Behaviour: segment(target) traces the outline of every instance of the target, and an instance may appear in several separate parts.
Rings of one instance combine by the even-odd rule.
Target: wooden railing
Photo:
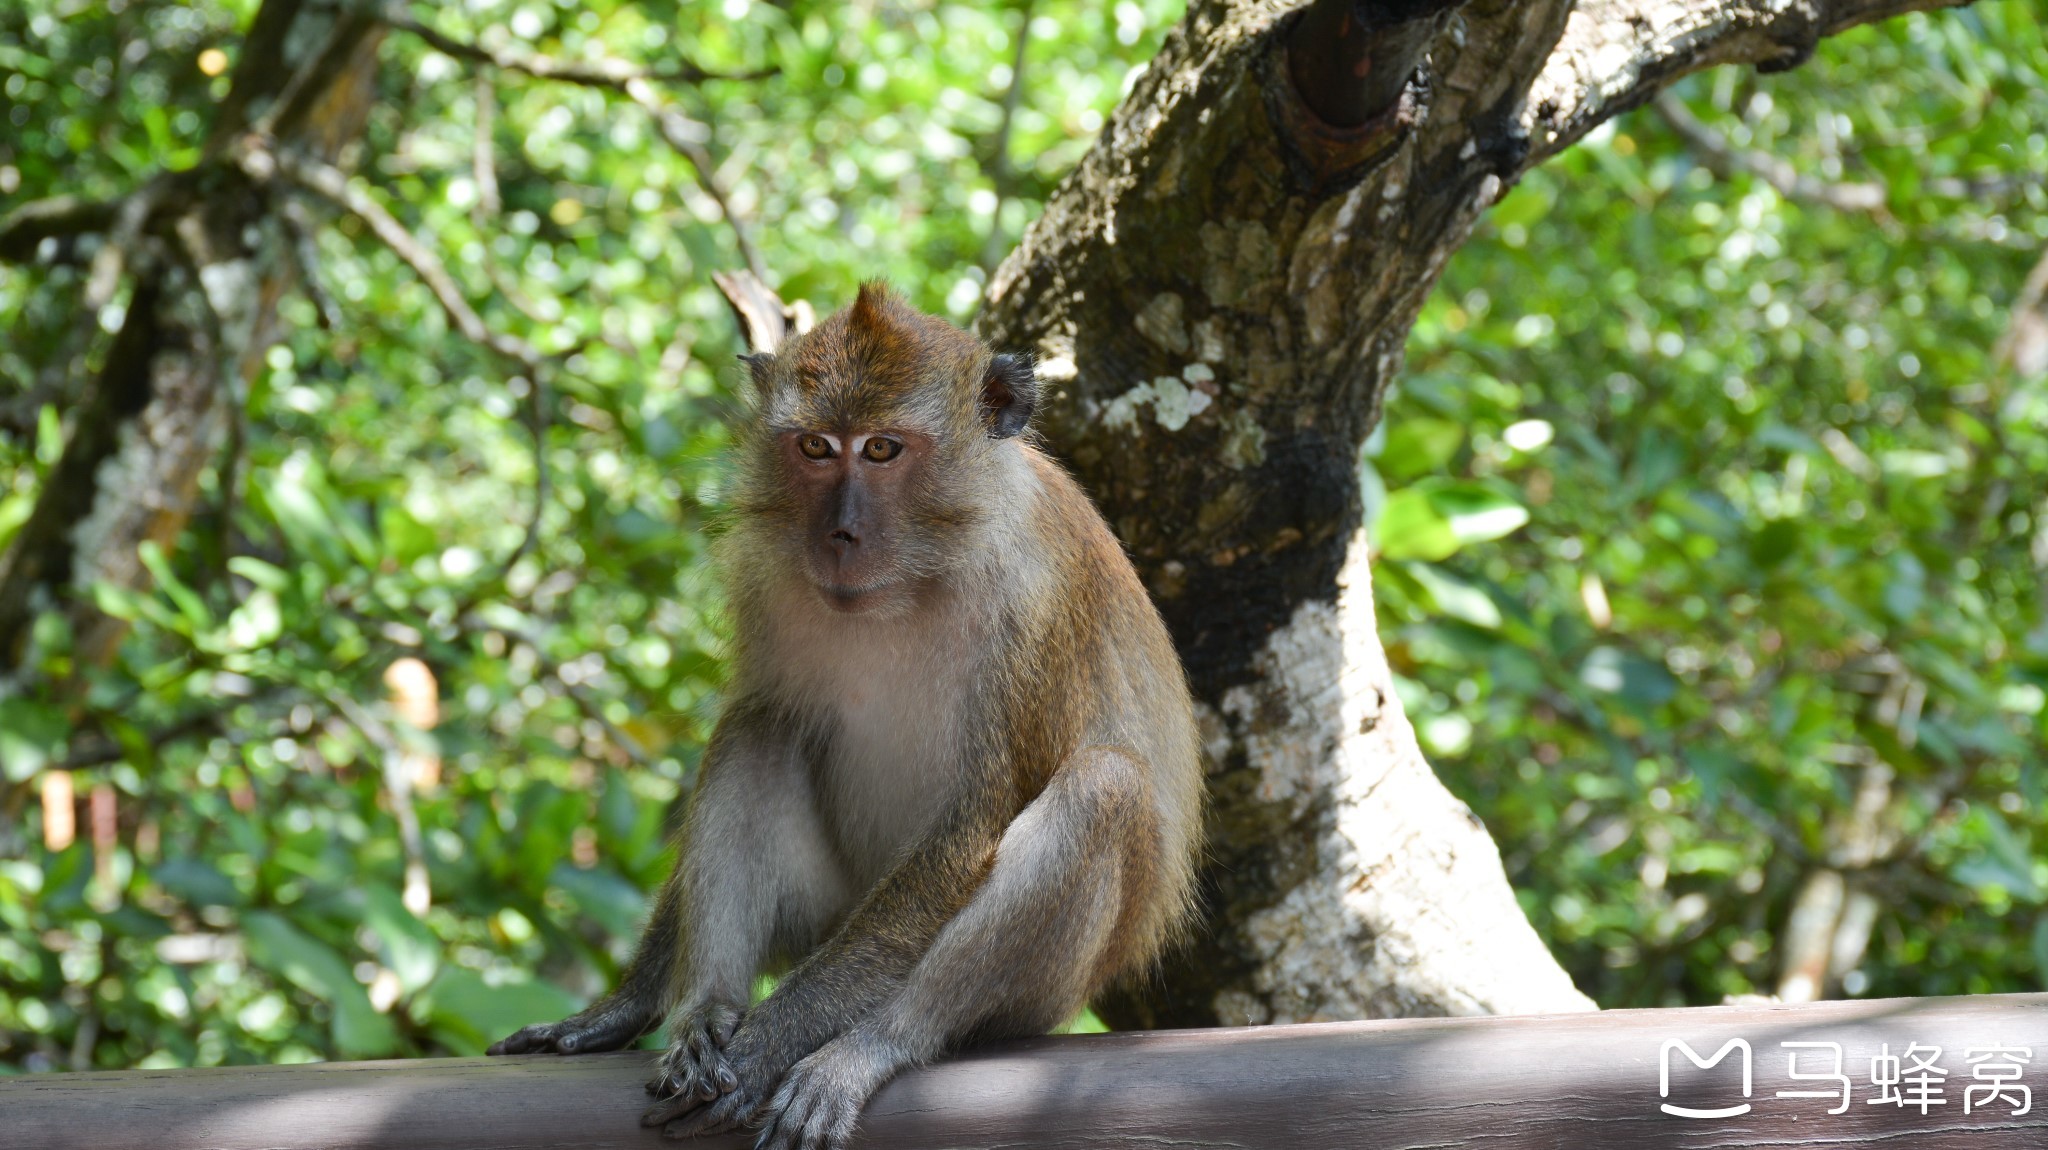
[[[1382,1147],[1768,1147],[1880,1145],[1899,1148],[2048,1147],[2048,1060],[2048,994],[1625,1011],[1559,1016],[1378,1021],[1037,1039],[993,1048],[900,1076],[870,1102],[855,1140],[858,1147],[1252,1148],[1358,1150]],[[641,1052],[567,1058],[542,1056],[39,1075],[0,1079],[0,1150],[261,1150],[299,1148],[442,1150],[664,1146],[657,1133],[637,1126],[650,1054]],[[697,1143],[707,1148],[747,1145],[727,1137]],[[1670,1111],[1725,1112],[1690,1118]]]

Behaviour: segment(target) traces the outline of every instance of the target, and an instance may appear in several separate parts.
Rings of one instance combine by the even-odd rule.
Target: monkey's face
[[[912,510],[925,503],[919,490],[932,461],[934,441],[930,435],[909,429],[785,430],[778,435],[781,459],[801,522],[800,533],[807,574],[825,602],[836,611],[861,613],[904,600],[913,594],[920,570],[928,566],[928,544]]]
[[[1014,463],[1022,458],[1014,441],[1027,428],[1037,387],[1028,361],[994,353],[972,336],[935,317],[920,314],[871,283],[852,305],[788,341],[774,353],[746,357],[755,387],[753,417],[744,429],[743,474],[735,503],[740,530],[728,551],[728,578],[765,596],[784,592],[799,579],[835,611],[890,616],[915,606],[925,589],[977,551],[987,527],[1012,500]],[[777,560],[762,564],[764,550]]]

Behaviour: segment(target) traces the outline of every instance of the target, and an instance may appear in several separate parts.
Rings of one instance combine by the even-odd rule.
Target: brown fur
[[[1043,1032],[1118,978],[1145,969],[1187,915],[1200,820],[1200,767],[1191,702],[1168,634],[1116,540],[1076,483],[1022,434],[1036,390],[1027,369],[870,283],[850,306],[751,366],[757,395],[741,436],[733,515],[717,546],[736,621],[732,698],[704,762],[679,864],[620,989],[573,1020],[524,1029],[493,1051],[606,1049],[625,1043],[669,1010],[671,1046],[647,1120],[676,1136],[765,1122],[762,1145],[780,1150],[839,1148],[867,1096],[896,1071],[983,1037]],[[746,1011],[746,985],[777,956],[795,963],[770,998]]]

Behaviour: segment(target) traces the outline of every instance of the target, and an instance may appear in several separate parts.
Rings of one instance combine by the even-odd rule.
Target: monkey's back
[[[1039,699],[1046,712],[1035,725],[1027,715],[1012,729],[1054,744],[1018,749],[1032,761],[1055,765],[1086,746],[1120,748],[1140,764],[1159,834],[1144,874],[1133,876],[1131,943],[1108,974],[1120,974],[1148,963],[1191,911],[1204,785],[1198,730],[1183,667],[1166,626],[1124,550],[1095,505],[1063,468],[1033,446],[1020,444],[1040,489],[1033,535],[1057,549],[1050,558],[1054,590],[1047,598],[1052,609],[1030,674],[1040,683],[1068,685]]]

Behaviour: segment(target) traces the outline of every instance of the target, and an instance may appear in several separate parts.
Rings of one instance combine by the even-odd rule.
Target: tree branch
[[[395,29],[415,36],[446,55],[546,80],[624,91],[624,85],[636,80],[660,83],[695,84],[718,80],[753,81],[776,75],[779,69],[771,67],[736,73],[710,71],[687,61],[671,69],[655,69],[609,56],[587,61],[566,60],[538,53],[517,53],[488,47],[441,32],[410,15],[401,5],[390,3],[365,6],[374,18]]]
[[[60,195],[25,203],[0,218],[0,261],[20,263],[35,259],[43,241],[105,230],[113,223],[122,201],[95,201],[67,195]]]
[[[1949,0],[1470,0],[1428,45],[1429,72],[1366,125],[1346,131],[1312,116],[1288,50],[1304,1],[1190,0],[1189,12],[991,283],[976,328],[994,344],[1035,351],[1048,385],[1038,426],[1104,510],[1166,618],[1205,714],[1215,815],[1204,879],[1215,911],[1189,947],[1168,959],[1158,995],[1121,995],[1102,1004],[1119,1025],[1189,1025],[1408,1013],[1563,1010],[1585,1005],[1518,910],[1483,827],[1430,776],[1376,634],[1354,459],[1399,372],[1413,322],[1451,257],[1484,213],[1528,169],[1687,73],[1724,62],[1789,67],[1825,33]]]
[[[1866,182],[1829,182],[1801,174],[1792,163],[1763,150],[1739,148],[1695,117],[1682,101],[1668,90],[1660,93],[1653,103],[1660,117],[1681,137],[1710,171],[1724,180],[1745,172],[1762,180],[1787,199],[1817,203],[1843,211],[1864,212],[1889,219],[1887,189],[1881,184]]]
[[[2043,254],[2026,278],[2012,306],[2007,326],[1994,348],[1991,357],[1993,369],[2009,368],[2019,376],[2026,377],[2048,372],[2048,249]]]
[[[343,172],[331,165],[283,149],[272,151],[249,145],[238,153],[241,169],[262,184],[280,176],[357,217],[425,283],[459,333],[480,347],[511,359],[524,368],[528,388],[526,421],[532,440],[536,476],[532,510],[519,543],[499,565],[495,577],[483,581],[456,612],[468,611],[483,588],[501,581],[537,543],[550,485],[546,457],[548,379],[555,366],[552,359],[521,338],[492,330],[470,304],[438,255],[421,243],[369,193],[354,186]]]
[[[644,110],[652,119],[662,139],[691,165],[703,190],[714,201],[733,232],[737,248],[750,271],[765,280],[767,270],[749,234],[731,205],[731,195],[717,175],[715,160],[705,146],[709,128],[676,110],[651,87],[655,82],[697,82],[715,79],[750,80],[777,74],[774,68],[739,74],[717,74],[689,65],[681,72],[656,72],[628,62],[610,58],[581,63],[539,55],[490,49],[439,32],[416,20],[395,4],[375,6],[376,18],[393,28],[412,34],[445,54],[532,77],[617,91]]]
[[[304,5],[304,0],[264,0],[245,36],[226,98],[217,107],[204,150],[213,155],[247,127],[254,102],[276,91],[291,78],[285,71],[287,38]]]
[[[717,174],[715,162],[703,143],[710,133],[706,126],[682,114],[664,102],[645,80],[635,79],[626,82],[621,91],[651,117],[664,140],[692,166],[703,189],[714,201],[733,232],[736,244],[749,271],[764,281],[767,277],[766,266],[741,220],[731,207],[730,195]]]
[[[1683,3],[1672,0],[1586,0],[1574,7],[1562,35],[1530,88],[1524,115],[1532,150],[1527,162],[1532,165],[1558,153],[1606,119],[1649,102],[1664,87],[1690,73],[1721,64],[1753,64],[1761,71],[1782,71],[1803,63],[1822,39],[1861,25],[1908,13],[1965,5],[1969,0],[1726,0],[1714,3]]]
[[[978,263],[986,271],[992,271],[1003,258],[1001,213],[1004,200],[1012,196],[1014,176],[1010,155],[1010,144],[1016,111],[1021,102],[1030,33],[1035,4],[1032,0],[1027,0],[1019,12],[1011,65],[1010,81],[1004,94],[999,121],[984,168],[997,198]]]
[[[431,902],[431,889],[421,827],[412,798],[414,781],[409,772],[410,762],[397,736],[381,719],[340,689],[325,693],[326,701],[380,753],[386,794],[399,829],[405,859],[403,901],[416,915],[424,915]]]
[[[376,24],[373,19],[345,10],[336,19],[321,47],[290,76],[275,102],[253,128],[256,134],[279,139],[290,139],[297,136],[323,102],[334,96],[336,78],[346,70]]]
[[[353,185],[342,171],[328,164],[284,149],[272,150],[251,146],[239,152],[240,169],[262,184],[281,176],[362,220],[375,237],[410,267],[434,296],[459,333],[473,343],[516,361],[534,373],[544,369],[544,356],[525,339],[493,331],[472,307],[441,259],[417,239],[371,195]]]
[[[160,274],[144,274],[128,302],[125,319],[106,356],[105,362],[75,418],[73,429],[28,518],[0,560],[0,669],[17,665],[37,610],[37,590],[69,583],[77,559],[73,528],[91,512],[97,493],[95,475],[101,464],[118,449],[121,431],[149,404],[152,392],[151,369],[163,338],[156,309],[161,295]]]
[[[470,611],[458,619],[458,625],[473,632],[494,632],[512,641],[524,644],[534,653],[536,664],[541,673],[561,685],[565,694],[587,718],[598,724],[608,737],[634,764],[644,767],[651,763],[646,751],[634,737],[609,719],[596,699],[581,687],[563,676],[561,666],[548,656],[538,636],[519,627],[495,622]]]

